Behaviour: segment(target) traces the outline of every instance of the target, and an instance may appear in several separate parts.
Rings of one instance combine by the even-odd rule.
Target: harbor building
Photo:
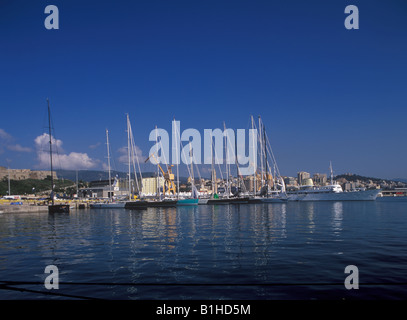
[[[256,176],[256,180],[253,176],[247,176],[243,178],[244,191],[245,190],[249,192],[253,192],[255,187],[255,184],[256,182],[256,186],[257,192],[261,186],[261,183],[257,177]]]
[[[314,185],[323,186],[325,186],[327,183],[327,174],[325,174],[315,173],[313,176],[313,181]]]
[[[308,178],[309,180],[310,178],[310,173],[302,171],[301,171],[297,173],[297,177],[298,185],[305,185],[309,184]]]
[[[293,177],[284,177],[284,182],[286,186],[297,186],[298,184],[297,178]]]
[[[157,186],[160,190],[160,192],[162,192],[164,185],[165,181],[164,177],[160,176],[161,177],[151,177],[143,178],[142,181],[142,194],[147,195],[156,195],[157,193]]]
[[[129,184],[128,180],[124,179],[112,178],[110,185],[108,180],[102,180],[92,181],[89,183],[89,187],[79,189],[79,194],[77,195],[81,198],[105,198],[120,197],[124,197],[128,196],[129,192]],[[130,180],[130,185],[132,193],[135,193],[136,187],[134,180]]]
[[[344,191],[353,191],[357,189],[357,186],[355,182],[346,182],[343,187]]]
[[[218,187],[216,175],[216,171],[214,170],[212,170],[211,177],[211,182],[212,186],[211,184],[212,189],[211,187],[212,194],[217,194],[218,192],[218,188],[216,187]]]
[[[384,190],[381,192],[381,196],[402,197],[407,197],[407,188],[396,188],[388,190]]]

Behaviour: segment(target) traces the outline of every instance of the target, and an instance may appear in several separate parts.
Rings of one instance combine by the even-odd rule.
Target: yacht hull
[[[178,205],[176,206],[185,206],[198,205],[199,199],[182,199],[178,200],[176,204]]]
[[[376,189],[374,190],[357,191],[345,192],[325,192],[327,193],[319,192],[313,192],[305,193],[307,192],[291,193],[287,193],[288,201],[371,201],[375,201],[380,191]]]
[[[123,208],[125,207],[125,203],[124,202],[122,203],[98,203],[90,204],[90,208],[99,209],[108,209],[119,208]]]

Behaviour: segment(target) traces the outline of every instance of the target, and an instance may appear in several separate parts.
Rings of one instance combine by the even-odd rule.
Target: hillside
[[[354,174],[342,174],[335,176],[336,181],[337,180],[343,178],[350,182],[354,182],[358,181],[367,182],[370,180],[374,183],[379,183],[383,181],[390,183],[391,182],[395,180],[384,179],[371,177],[366,177]]]
[[[335,180],[345,182],[343,181],[353,182],[357,182],[361,183],[365,185],[369,185],[371,183],[382,187],[386,189],[397,187],[406,187],[407,183],[401,179],[384,179],[373,177],[368,177],[362,176],[355,174],[343,174],[335,176]]]
[[[49,178],[42,180],[33,179],[19,180],[10,180],[10,190],[12,195],[37,194],[45,192],[50,192],[51,188],[51,182]],[[55,192],[60,192],[65,193],[71,191],[69,189],[76,190],[76,184],[72,181],[65,179],[57,179],[59,180],[54,180]],[[0,180],[0,195],[3,196],[8,194],[8,179],[4,178],[5,179]]]

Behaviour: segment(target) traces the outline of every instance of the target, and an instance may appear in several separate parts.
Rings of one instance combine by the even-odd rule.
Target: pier
[[[44,212],[48,212],[48,206],[46,201],[21,200],[8,201],[6,200],[0,200],[0,214],[17,213],[29,213]],[[90,201],[74,200],[68,201],[56,201],[55,204],[69,204],[71,208],[78,209],[84,209],[89,208],[91,203]]]

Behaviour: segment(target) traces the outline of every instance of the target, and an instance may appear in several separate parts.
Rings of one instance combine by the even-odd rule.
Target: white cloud
[[[12,136],[5,131],[6,130],[0,128],[0,139],[1,139],[5,141],[10,141],[12,138]]]
[[[39,150],[39,149],[45,152],[45,148],[47,150],[49,150],[49,134],[45,133],[42,134],[42,135],[35,138],[34,140],[37,150]],[[53,150],[58,150],[58,152],[63,152],[62,146],[63,142],[62,141],[51,136],[51,141],[53,146]]]
[[[119,157],[118,159],[120,163],[128,164],[129,160],[128,159],[128,149],[127,147],[123,147],[119,149],[118,148]],[[142,153],[142,150],[137,146],[135,146],[134,154],[135,158],[134,159],[137,164],[137,160],[140,164],[144,163],[144,157]]]
[[[2,153],[4,147],[8,149],[9,150],[17,152],[30,152],[33,150],[32,149],[28,147],[24,147],[19,144],[12,144],[15,140],[12,136],[3,129],[0,128],[0,153]]]
[[[90,145],[89,146],[90,149],[94,149],[98,148],[101,144],[101,142],[97,142],[96,144]]]
[[[17,144],[13,145],[9,145],[6,147],[10,150],[18,152],[31,152],[32,150],[31,148],[27,147],[22,147],[21,145]]]
[[[52,141],[53,149],[53,163],[55,167],[63,169],[70,169],[74,170],[83,169],[88,169],[93,168],[98,165],[98,161],[95,160],[89,157],[87,153],[72,152],[68,154],[65,154],[62,148],[62,141],[51,137]],[[40,136],[36,137],[34,141],[36,146],[37,157],[38,163],[36,166],[38,168],[50,168],[49,141],[49,134],[45,133]]]

